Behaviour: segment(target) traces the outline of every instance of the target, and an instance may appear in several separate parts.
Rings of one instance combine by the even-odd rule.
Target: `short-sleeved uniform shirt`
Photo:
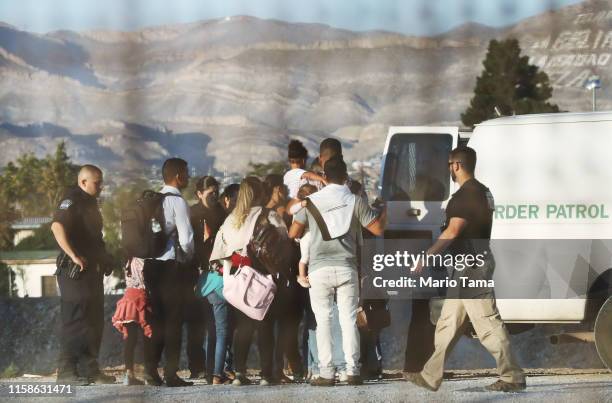
[[[59,203],[53,215],[53,221],[62,224],[66,232],[68,240],[70,244],[78,255],[82,256],[89,260],[100,258],[105,250],[102,231],[103,225],[102,217],[95,197],[90,195],[77,186],[68,189]]]
[[[463,230],[450,246],[448,251],[454,255],[465,254],[478,254],[483,253],[490,254],[489,246],[494,208],[494,200],[490,190],[476,179],[472,178],[464,183],[458,191],[453,194],[446,208],[446,222],[443,228],[445,229],[453,216],[464,219],[468,222]],[[453,279],[463,276],[472,279],[489,279],[492,273],[488,266],[484,269],[474,268],[467,268],[462,271],[453,270]],[[490,289],[475,289],[462,290],[462,296],[482,294]]]
[[[361,228],[369,225],[377,219],[378,213],[368,205],[366,199],[358,196],[356,196],[354,211],[351,221],[349,231],[343,236],[327,241],[323,240],[322,235],[314,218],[306,209],[302,209],[294,216],[294,220],[303,224],[307,224],[311,235],[309,253],[310,257],[309,266],[309,273],[324,267],[335,266],[351,267],[357,270],[358,266],[358,247],[361,237]]]

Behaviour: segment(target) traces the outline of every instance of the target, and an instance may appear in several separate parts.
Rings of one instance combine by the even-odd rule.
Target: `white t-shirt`
[[[307,172],[306,170],[298,168],[294,168],[285,173],[284,178],[283,176],[283,181],[285,185],[288,189],[290,198],[297,198],[298,191],[302,185],[307,183],[307,181],[302,179],[303,174]]]

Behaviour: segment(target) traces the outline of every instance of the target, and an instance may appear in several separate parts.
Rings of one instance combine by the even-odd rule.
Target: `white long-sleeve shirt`
[[[193,230],[190,222],[189,207],[187,203],[182,197],[180,192],[177,188],[166,185],[161,189],[160,193],[170,193],[178,195],[180,197],[169,196],[164,198],[162,206],[163,208],[165,223],[164,229],[169,238],[164,253],[156,260],[176,260],[177,258],[175,251],[175,241],[178,235],[178,246],[182,251],[179,255],[178,260],[182,262],[190,260],[193,256],[194,252],[194,241]],[[172,234],[176,230],[177,235]]]

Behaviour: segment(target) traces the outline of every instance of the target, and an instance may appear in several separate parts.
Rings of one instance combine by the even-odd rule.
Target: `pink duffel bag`
[[[234,274],[230,274],[230,268],[224,269],[223,274],[224,287],[223,288],[223,295],[230,304],[251,318],[259,321],[263,320],[273,301],[276,290],[276,285],[270,275],[263,274],[249,266],[242,266],[238,268]]]
[[[232,264],[227,259],[223,264],[223,295],[230,304],[251,318],[259,321],[263,320],[273,301],[276,290],[276,285],[271,275],[261,273],[249,265],[241,263],[234,273],[230,275]],[[247,246],[255,227],[257,215],[246,230],[249,235],[246,239],[245,245],[242,249],[241,253],[234,253],[244,257],[244,263],[250,262],[250,259],[246,256]]]

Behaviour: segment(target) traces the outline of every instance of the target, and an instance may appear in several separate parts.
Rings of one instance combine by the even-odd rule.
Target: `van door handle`
[[[410,217],[417,217],[421,215],[421,210],[419,209],[413,208],[406,210],[406,215]]]

